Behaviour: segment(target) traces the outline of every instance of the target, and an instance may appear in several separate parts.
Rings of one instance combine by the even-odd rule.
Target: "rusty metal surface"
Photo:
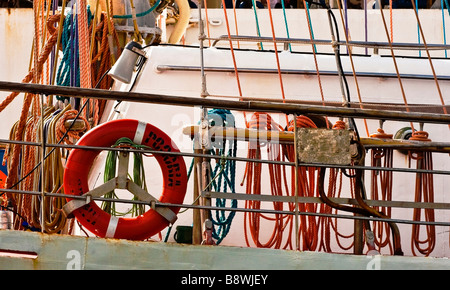
[[[298,128],[297,133],[297,140],[298,156],[299,162],[310,163],[316,163],[340,165],[349,165],[351,162],[351,153],[350,148],[351,132],[347,130],[336,130],[316,128]]]

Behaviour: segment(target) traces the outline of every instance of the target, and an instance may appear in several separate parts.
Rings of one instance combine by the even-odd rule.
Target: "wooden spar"
[[[294,133],[287,131],[271,131],[250,129],[213,127],[208,130],[211,138],[216,138],[236,139],[240,141],[249,141],[255,140],[286,144],[292,144],[294,141]],[[415,150],[450,153],[450,143],[446,142],[428,142],[408,140],[371,138],[365,138],[361,137],[360,141],[363,146],[367,148],[375,147],[379,148],[381,147],[398,149],[403,150]],[[183,134],[193,137],[199,132],[200,128],[196,125],[183,127]]]
[[[404,112],[385,110],[381,111],[377,110],[341,107],[342,108],[313,105],[288,104],[272,102],[252,101],[236,101],[220,99],[175,96],[155,94],[132,92],[113,91],[107,90],[57,86],[14,82],[0,81],[0,91],[19,92],[25,92],[37,94],[69,96],[84,97],[96,99],[129,101],[133,102],[159,104],[193,107],[197,106],[201,107],[218,108],[240,111],[252,111],[275,112],[289,114],[305,114],[322,115],[332,117],[348,117],[416,122],[450,124],[450,115],[431,113],[422,113]]]
[[[293,143],[294,139],[294,133],[285,131],[269,131],[263,130],[245,129],[233,128],[229,127],[225,128],[219,127],[212,127],[208,130],[211,137],[219,138],[236,139],[240,141],[262,140],[266,141],[270,141],[278,143]],[[183,134],[193,137],[198,133],[200,133],[200,127],[196,125],[188,126],[183,128]]]

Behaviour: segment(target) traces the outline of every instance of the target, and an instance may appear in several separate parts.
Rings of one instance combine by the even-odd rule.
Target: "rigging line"
[[[280,83],[280,87],[283,101],[285,100],[285,94],[282,76],[281,74],[281,70],[279,57],[278,52],[276,41],[275,31],[272,14],[270,5],[267,5],[268,9],[271,27],[273,39],[274,49],[276,58],[278,74]],[[286,119],[287,125],[289,125],[288,115],[285,115]]]
[[[361,94],[354,64],[352,54],[352,50],[349,46],[348,27],[344,30],[345,39],[347,44],[347,50],[349,55],[349,59],[351,64],[354,80],[357,92],[360,108],[363,109],[362,100]],[[342,13],[341,0],[337,1],[342,23],[343,26],[345,26]],[[367,136],[370,136],[369,131],[367,121],[368,120],[364,119],[364,123],[366,131]],[[351,102],[350,97],[348,94],[348,100],[346,101]],[[336,23],[336,29],[338,32],[338,28]]]
[[[232,57],[234,69],[235,74],[239,93],[239,95],[242,99],[242,91],[236,61],[233,45],[231,38],[230,28],[227,14],[225,0],[221,0],[223,8],[225,21],[226,21],[226,25],[228,37],[230,48],[230,50]],[[247,127],[248,123],[245,111],[244,113],[243,111],[245,124]]]
[[[235,26],[235,31],[236,35],[239,35],[238,30],[237,18],[236,11],[236,1],[232,1],[233,3],[233,10]],[[237,44],[239,50],[240,48],[240,42],[238,40]]]
[[[364,9],[364,33],[365,41],[367,44],[368,40],[368,17],[367,1],[363,1]],[[368,55],[368,49],[366,46],[365,51],[365,55]]]
[[[316,69],[316,73],[318,78],[318,83],[322,101],[322,105],[325,105],[324,95],[321,81],[320,74],[318,66],[316,53],[314,44],[312,44],[312,48],[314,59]],[[306,16],[309,30],[310,38],[311,41],[313,41],[312,29],[310,21],[308,12],[306,8],[306,0],[303,0],[303,3]],[[327,121],[327,128],[329,128],[329,125]]]
[[[67,136],[72,127],[75,123],[75,121],[79,118],[87,103],[88,102],[85,102],[71,123],[69,127],[64,134],[60,139],[57,144],[60,144]],[[42,161],[39,161],[29,172],[14,184],[7,189],[12,189],[18,185],[22,182],[36,170],[41,166]],[[44,160],[46,160],[57,148],[58,147],[53,147],[50,151],[50,152],[45,155],[43,159]],[[3,194],[8,193],[5,191],[1,191],[0,189],[0,198]]]
[[[91,36],[89,52],[89,60],[91,60],[92,62],[93,56],[93,50],[95,46],[94,43],[96,43],[96,38],[95,40],[96,34],[96,28],[98,17],[100,0],[97,0],[96,3],[93,16]]]
[[[344,31],[347,36],[348,33],[348,4],[347,0],[344,0],[344,12],[345,20]],[[347,48],[347,53],[349,53],[349,48],[347,45],[346,50]]]
[[[206,19],[205,19],[208,37],[208,41],[209,47],[211,46],[210,31],[209,19],[208,14],[207,2],[208,1],[204,0],[203,3],[204,4],[205,16]]]
[[[383,25],[390,49],[391,55],[396,72],[400,87],[402,95],[402,96],[405,106],[406,111],[409,113],[410,111],[406,97],[406,96],[401,78],[396,60],[394,51],[392,43],[390,39],[389,34],[387,27],[386,21],[384,15],[383,8],[379,4],[379,9],[383,24]],[[412,122],[410,122],[410,125],[413,131],[415,131],[414,127]]]
[[[310,5],[309,1],[307,1],[306,6],[305,5],[307,11],[308,19],[307,17],[308,24],[310,28],[311,37],[311,41],[313,41],[315,39],[314,32],[312,26],[312,24],[310,14],[309,3]],[[314,51],[317,52],[317,48],[315,44],[314,45]]]
[[[393,43],[393,15],[392,4],[393,0],[389,0],[389,5],[390,21],[390,28],[391,40]]]
[[[428,49],[423,30],[416,9],[414,9],[415,13],[415,14],[422,39],[427,55],[435,82],[436,86],[440,99],[443,109],[444,114],[447,114],[447,111],[443,97],[436,74],[432,61],[429,50]],[[414,0],[411,0],[412,4],[413,4],[413,8],[415,8]],[[450,129],[450,123],[448,126],[449,126]]]
[[[257,31],[258,37],[261,37],[260,29],[259,24],[257,12],[257,7],[255,1],[256,0],[252,0],[252,5],[254,13],[256,24]],[[263,42],[259,42],[260,48],[262,50],[264,50],[263,46]]]
[[[80,81],[80,86],[87,88],[92,88],[91,75],[91,68],[89,56],[90,50],[89,35],[88,26],[87,5],[86,0],[82,0],[78,2],[77,12],[79,16],[79,29],[78,31],[80,43],[79,44],[80,72],[81,76]]]
[[[290,37],[288,25],[285,6],[284,0],[281,0],[282,7],[284,18],[285,25],[287,38],[289,39]],[[291,43],[288,43],[289,49],[292,53],[292,50]]]
[[[413,4],[413,9],[418,16],[418,0],[411,0]],[[418,21],[417,28],[417,32],[418,42],[420,45],[421,41],[420,34],[420,29],[419,27],[420,25]],[[419,57],[421,57],[421,50],[419,50]]]
[[[445,21],[444,4],[444,0],[442,0],[440,1],[441,5],[442,22],[443,26],[443,40],[445,46],[446,44],[446,34]],[[447,50],[444,50],[445,58],[447,58]]]
[[[34,54],[33,59],[34,63],[34,67],[37,67],[37,63],[39,54],[39,30],[38,13],[40,5],[40,1],[34,1],[33,6],[33,18],[35,30],[34,33],[34,41],[33,52]],[[36,70],[35,69],[33,77],[33,81],[38,84],[37,79],[38,71]]]
[[[50,35],[47,29],[47,25],[45,25],[46,20],[49,19],[51,3],[50,4],[51,0],[46,0],[46,2],[44,6],[43,4],[41,15],[41,26],[43,31],[41,31],[42,35],[42,38],[41,47],[44,47],[46,41]],[[45,83],[48,84],[49,78],[49,67],[50,63],[49,59],[46,63],[45,79]],[[44,82],[44,76],[41,76],[41,80],[43,84]]]

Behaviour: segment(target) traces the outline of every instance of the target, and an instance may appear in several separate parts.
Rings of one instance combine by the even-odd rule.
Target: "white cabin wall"
[[[30,58],[33,39],[34,24],[33,19],[33,9],[2,9],[0,11],[0,56],[0,79],[4,81],[21,82],[28,73],[30,68]],[[16,98],[0,115],[0,121],[1,127],[0,134],[0,138],[9,138],[9,132],[15,122],[19,119],[22,106],[23,106],[23,94],[19,94]],[[2,101],[11,93],[2,91],[0,94],[0,101]]]
[[[347,17],[349,32],[349,40],[358,41],[365,41],[367,36],[367,41],[378,42],[384,42],[388,41],[379,9],[367,9],[367,35],[365,31],[365,17],[364,10],[354,9],[348,9]],[[392,14],[393,27],[392,32],[393,42],[402,43],[418,43],[418,31],[416,18],[412,9],[393,9]],[[420,9],[418,13],[427,44],[444,44],[444,29],[441,9]],[[255,15],[252,9],[237,9],[237,27],[235,23],[233,9],[228,9],[227,12],[231,35],[250,36],[257,36]],[[307,22],[306,14],[304,9],[286,9],[286,18],[288,23],[289,35],[292,38],[310,39]],[[330,28],[327,15],[324,9],[309,9],[314,39],[323,40],[331,40]],[[204,27],[206,36],[216,37],[227,34],[226,24],[223,9],[214,9],[208,8],[209,25]],[[191,24],[186,33],[184,44],[198,44],[198,9],[191,9]],[[268,9],[257,9],[261,37],[273,37]],[[275,29],[275,36],[281,38],[287,37],[285,22],[282,9],[271,9]],[[339,10],[332,9],[337,21],[341,41],[345,41],[344,29]],[[292,44],[292,50],[297,51],[311,52],[311,44]],[[257,49],[256,42],[251,43],[233,42],[234,48],[250,48]],[[447,44],[449,40],[450,16],[444,11],[445,30]],[[391,21],[389,9],[384,9],[384,15],[390,38],[391,36]],[[334,53],[331,46],[327,45],[316,45],[318,52]],[[401,51],[395,51],[396,55],[403,55],[418,56],[419,52]],[[367,54],[364,48],[356,47],[352,49],[354,54]],[[445,57],[444,51],[432,51],[431,56]],[[273,49],[273,43],[263,43],[264,49]],[[216,46],[229,46],[229,41],[220,41]],[[390,51],[383,49],[378,53],[390,55]],[[171,34],[173,26],[169,25],[166,33]],[[277,44],[278,50],[283,50],[283,44]],[[368,48],[368,54],[372,54],[374,49]],[[206,15],[203,11],[202,18],[206,22]],[[209,41],[205,40],[205,45],[209,45]],[[426,56],[424,50],[421,56]],[[343,46],[342,51],[347,52]],[[423,43],[422,36],[420,42]]]

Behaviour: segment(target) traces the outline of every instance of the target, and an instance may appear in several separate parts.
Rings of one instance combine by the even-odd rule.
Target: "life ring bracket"
[[[158,200],[127,177],[127,172],[129,160],[129,154],[126,152],[119,152],[119,161],[118,176],[95,188],[81,195],[86,199],[72,199],[63,206],[63,212],[67,218],[73,218],[73,212],[78,209],[92,202],[92,199],[98,198],[115,189],[126,189],[135,196],[136,196],[139,201],[148,202],[151,207],[168,221],[169,223],[174,224],[177,219],[177,215],[169,208],[165,207],[156,207],[151,205],[158,201]]]

